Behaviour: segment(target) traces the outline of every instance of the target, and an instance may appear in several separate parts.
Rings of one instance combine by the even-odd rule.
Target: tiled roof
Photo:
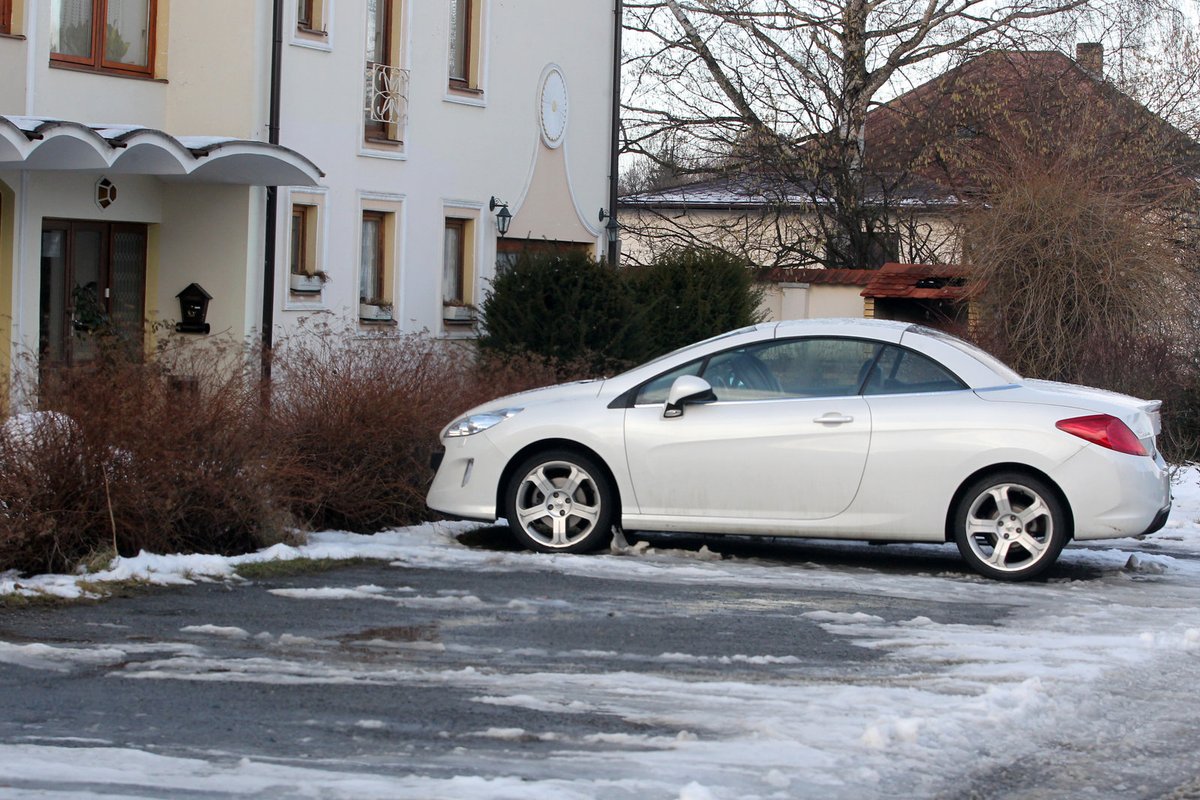
[[[977,171],[989,160],[984,155],[1007,151],[1022,152],[1034,147],[1052,154],[1063,146],[1087,141],[1104,142],[1113,156],[1128,161],[1146,161],[1146,169],[1155,174],[1166,164],[1185,175],[1200,175],[1200,144],[1101,77],[1061,52],[997,50],[982,54],[868,112],[865,133],[867,167],[879,170],[909,168],[942,185],[968,192],[978,181]]]
[[[838,268],[775,268],[761,277],[764,281],[776,283],[803,283],[817,285],[859,286],[867,286],[876,274],[877,270]]]
[[[870,271],[871,279],[860,295],[871,298],[897,298],[939,300],[964,300],[968,294],[966,269],[955,265],[904,264],[888,262],[878,270]]]

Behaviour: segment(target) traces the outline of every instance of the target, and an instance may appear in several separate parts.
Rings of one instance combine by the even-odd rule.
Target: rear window
[[[921,326],[913,326],[913,330],[922,334],[936,339],[952,346],[982,363],[1010,383],[1016,383],[1021,381],[1021,376],[993,355],[974,345],[959,338],[938,330]]]

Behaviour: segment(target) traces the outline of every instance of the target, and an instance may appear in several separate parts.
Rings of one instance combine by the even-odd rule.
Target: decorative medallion
[[[546,73],[543,79],[540,92],[540,118],[542,139],[549,148],[557,148],[563,141],[568,120],[568,96],[565,80],[560,70],[556,67],[551,67]]]

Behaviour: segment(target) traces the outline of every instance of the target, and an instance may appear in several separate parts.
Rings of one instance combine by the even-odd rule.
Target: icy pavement
[[[134,578],[165,584],[229,580],[239,563],[300,557],[385,559],[395,567],[397,583],[273,590],[301,616],[311,604],[360,603],[483,615],[497,613],[489,598],[468,592],[430,593],[404,585],[405,570],[547,573],[599,580],[648,582],[668,587],[716,586],[848,598],[819,607],[797,602],[794,615],[878,659],[878,668],[813,671],[799,643],[781,636],[769,650],[718,654],[674,643],[648,658],[617,649],[479,653],[480,667],[450,670],[437,667],[439,642],[412,635],[404,646],[428,652],[426,661],[299,659],[291,648],[320,651],[321,643],[286,631],[265,632],[199,618],[180,624],[187,641],[127,645],[0,641],[0,661],[37,675],[102,671],[114,679],[187,687],[197,681],[303,686],[433,687],[465,692],[479,708],[521,710],[539,726],[481,728],[472,742],[399,771],[384,768],[388,755],[347,764],[331,757],[297,765],[228,753],[181,755],[114,747],[103,741],[0,742],[0,793],[7,797],[294,796],[332,798],[646,798],[724,800],[735,798],[1044,797],[1083,794],[1092,797],[1192,797],[1197,768],[1187,760],[1199,744],[1194,686],[1200,651],[1200,474],[1191,469],[1176,487],[1175,509],[1164,531],[1144,540],[1118,540],[1068,548],[1050,581],[1015,585],[986,581],[963,570],[952,547],[813,545],[829,557],[795,562],[645,544],[594,557],[545,556],[467,547],[455,538],[471,526],[434,524],[367,537],[331,532],[314,535],[304,548],[279,547],[239,558],[140,555],[95,576],[0,577],[0,591],[82,596],[90,582]],[[931,599],[997,609],[994,618],[957,621],[903,612],[911,602]],[[559,602],[533,595],[505,603],[505,614],[552,615]],[[265,655],[215,661],[204,642],[225,641],[260,647]],[[589,718],[615,718],[643,733],[574,732]],[[365,733],[387,726],[383,719],[363,718],[356,723]],[[605,669],[581,670],[570,666],[589,659]],[[836,554],[870,554],[846,564]],[[523,663],[517,681],[509,662]]]

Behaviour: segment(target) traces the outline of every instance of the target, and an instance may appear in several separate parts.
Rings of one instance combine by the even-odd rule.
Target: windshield
[[[707,339],[684,346],[636,366],[621,375],[630,373],[672,358],[691,349],[756,330],[759,325],[751,325],[716,335]]]

